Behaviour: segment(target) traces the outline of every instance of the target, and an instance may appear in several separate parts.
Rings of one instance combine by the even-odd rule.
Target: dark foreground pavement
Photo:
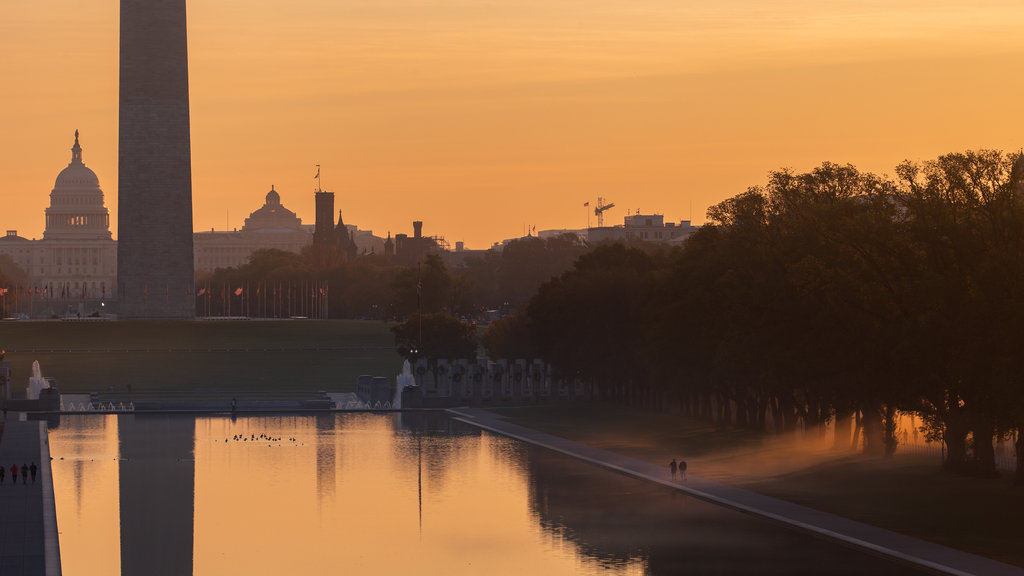
[[[0,465],[6,469],[5,479],[0,488],[0,576],[57,576],[61,575],[56,517],[46,423],[41,421],[22,420],[21,413],[9,412],[0,440]],[[15,463],[19,468],[34,462],[38,468],[34,484],[30,475],[24,484],[19,474],[16,484],[12,482],[10,467]]]

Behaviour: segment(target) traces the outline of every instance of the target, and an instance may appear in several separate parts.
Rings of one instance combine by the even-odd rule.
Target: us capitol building
[[[110,216],[97,175],[83,163],[77,130],[69,164],[59,174],[50,195],[50,205],[45,211],[45,230],[42,240],[28,239],[9,229],[0,239],[0,254],[7,254],[27,276],[20,287],[11,286],[6,299],[12,310],[34,316],[77,314],[82,316],[103,310],[116,312],[117,245],[110,232]],[[200,232],[193,234],[195,271],[199,272],[243,265],[257,250],[273,248],[297,253],[312,242],[314,225],[304,225],[296,214],[282,205],[279,193],[272,187],[266,195],[264,205],[250,214],[241,230]],[[368,242],[378,239],[363,230],[361,236],[370,236]],[[13,306],[16,291],[18,304]]]
[[[8,230],[0,240],[0,254],[7,254],[27,275],[27,283],[19,289],[21,299],[36,301],[36,313],[63,313],[69,311],[53,305],[58,301],[70,305],[78,302],[112,300],[115,296],[117,255],[115,242],[111,237],[109,212],[104,203],[104,196],[96,174],[83,163],[77,130],[71,152],[71,162],[58,175],[50,195],[50,205],[45,211],[45,230],[42,240],[29,240],[18,236],[16,230]]]

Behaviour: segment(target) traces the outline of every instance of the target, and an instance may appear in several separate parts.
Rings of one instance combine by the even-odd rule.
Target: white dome
[[[98,178],[94,172],[79,161],[73,161],[68,166],[59,173],[55,182],[54,188],[79,188],[83,187],[98,188],[99,184]]]
[[[75,142],[72,148],[72,159],[68,166],[60,172],[55,182],[54,189],[65,188],[80,188],[84,187],[99,188],[99,183],[98,178],[94,172],[82,163],[82,150],[78,140],[79,135],[76,129],[75,136]]]
[[[76,130],[71,162],[58,175],[53,189],[50,194],[50,206],[45,210],[46,224],[44,231],[44,239],[109,239],[111,235],[109,228],[109,211],[104,205],[103,194],[96,174],[82,163],[82,151]]]

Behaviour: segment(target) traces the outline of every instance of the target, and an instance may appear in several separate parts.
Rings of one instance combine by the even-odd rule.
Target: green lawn
[[[274,321],[112,322],[0,322],[0,348],[7,349],[7,361],[11,363],[16,387],[26,387],[33,360],[39,360],[44,376],[55,378],[62,393],[104,391],[112,386],[121,392],[130,384],[135,391],[208,390],[233,391],[353,391],[358,374],[394,377],[400,370],[401,358],[397,355],[389,325],[380,322],[339,320],[284,320]]]
[[[1013,486],[1010,476],[994,480],[967,478],[940,472],[938,458],[928,455],[898,455],[890,459],[868,459],[849,452],[829,450],[826,443],[809,441],[802,438],[781,439],[750,432],[720,429],[698,419],[650,412],[604,404],[579,404],[492,409],[515,423],[666,466],[671,458],[686,458],[690,473],[729,483],[769,495],[1024,567],[1024,524],[1018,520],[1024,515],[1024,488]]]

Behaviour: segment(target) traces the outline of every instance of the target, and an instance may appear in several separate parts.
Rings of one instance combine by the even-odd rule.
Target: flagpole
[[[422,348],[422,323],[421,300],[422,281],[421,272],[421,264],[419,262],[417,268],[417,307],[418,329],[418,340],[417,347],[420,351]]]

